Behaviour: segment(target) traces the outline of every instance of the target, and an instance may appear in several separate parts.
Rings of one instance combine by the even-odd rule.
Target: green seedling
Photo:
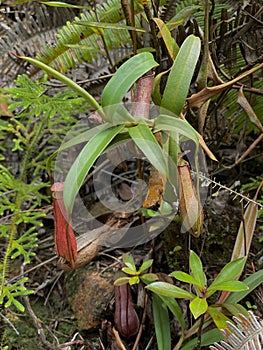
[[[135,263],[133,257],[125,253],[122,257],[123,261],[125,265],[122,269],[123,272],[130,276],[121,277],[117,279],[114,283],[116,285],[121,285],[127,283],[131,285],[140,283],[140,281],[146,284],[148,284],[158,279],[157,275],[156,275],[152,273],[146,273],[145,271],[149,269],[153,263],[153,259],[150,259],[143,262],[141,266],[137,269],[135,265]]]
[[[190,266],[190,273],[186,273],[182,271],[174,271],[169,275],[180,281],[191,285],[191,292],[184,289],[165,282],[154,282],[145,287],[148,289],[159,295],[177,298],[185,299],[190,301],[189,308],[195,319],[208,312],[220,329],[227,319],[222,312],[223,303],[219,308],[218,305],[209,305],[207,299],[218,291],[224,291],[237,292],[247,290],[248,286],[244,283],[235,279],[241,274],[244,267],[246,259],[245,257],[230,262],[222,269],[212,283],[208,287],[206,275],[203,270],[203,266],[201,260],[195,252],[191,251],[189,264]]]

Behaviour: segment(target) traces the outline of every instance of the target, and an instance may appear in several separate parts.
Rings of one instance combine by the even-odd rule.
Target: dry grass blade
[[[257,217],[258,210],[258,206],[253,203],[249,203],[244,214],[244,216],[239,229],[235,244],[233,251],[231,260],[235,260],[236,259],[247,255],[250,249],[250,247],[252,240],[255,228]]]

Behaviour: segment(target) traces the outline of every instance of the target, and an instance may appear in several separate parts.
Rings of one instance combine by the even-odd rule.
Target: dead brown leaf
[[[188,98],[187,100],[190,107],[195,107],[200,108],[203,104],[206,101],[215,95],[227,88],[232,86],[244,78],[252,74],[258,70],[263,68],[263,63],[261,63],[261,64],[240,75],[240,76],[226,83],[219,85],[211,87],[206,87],[197,93]]]
[[[262,133],[263,131],[263,127],[260,121],[254,111],[250,104],[246,98],[243,92],[243,85],[239,90],[237,102],[244,110],[248,116],[251,123],[255,125]]]

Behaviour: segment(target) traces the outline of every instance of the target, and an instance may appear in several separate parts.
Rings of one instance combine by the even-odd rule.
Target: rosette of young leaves
[[[241,273],[244,267],[246,259],[242,258],[232,261],[223,268],[210,286],[207,286],[207,282],[206,277],[203,271],[203,266],[201,261],[197,254],[191,251],[189,260],[190,270],[189,274],[182,271],[176,271],[171,273],[170,275],[178,280],[192,285],[195,293],[189,292],[179,287],[170,284],[166,282],[154,282],[147,286],[146,288],[160,295],[177,298],[185,299],[190,301],[190,309],[194,317],[196,318],[208,312],[215,322],[216,324],[221,326],[227,319],[222,313],[222,312],[213,308],[209,307],[207,300],[209,297],[217,291],[222,291],[224,290],[234,292],[247,290],[248,286],[243,282],[237,281],[235,280]]]
[[[242,300],[263,282],[263,270],[259,270],[246,278],[243,282],[247,285],[248,289],[242,291],[236,292],[231,292],[230,294],[222,305],[222,308],[228,310],[228,313],[237,316],[241,313],[248,317],[247,310],[238,303]],[[210,345],[223,339],[223,337],[219,330],[225,328],[229,321],[220,310],[220,305],[216,304],[217,305],[212,305],[208,308],[210,315],[214,314],[214,321],[218,328],[206,330],[203,333],[201,337],[201,342],[202,346]],[[186,342],[181,348],[179,341],[174,349],[192,350],[196,346],[198,342],[198,338],[196,337]],[[197,321],[190,331],[192,335],[198,331],[198,324],[200,320]],[[211,319],[206,322],[206,326],[211,323]]]
[[[181,310],[176,300],[170,297],[155,294],[153,297],[153,307],[154,321],[157,340],[158,345],[158,349],[163,350],[168,350],[171,346],[171,339],[170,328],[169,315],[168,310],[177,318],[181,326],[182,330],[185,330],[186,324]],[[118,286],[129,283],[130,285],[137,284],[141,282],[147,285],[149,285],[158,279],[157,274],[144,272],[152,266],[153,260],[151,259],[144,261],[141,266],[137,269],[133,258],[131,255],[125,254],[122,257],[125,265],[121,270],[128,276],[120,277],[114,282],[115,286]],[[183,333],[180,340],[183,341]]]
[[[155,328],[158,346],[158,350],[168,350],[171,346],[171,342],[170,325],[169,318],[168,309],[177,316],[179,313],[179,319],[182,319],[180,312],[178,313],[179,308],[175,300],[161,296],[155,295],[153,297],[153,312]],[[121,270],[128,276],[120,277],[114,282],[115,286],[122,286],[128,283],[128,285],[138,284],[138,283],[142,282],[147,285],[157,280],[158,279],[157,275],[153,273],[148,273],[144,271],[148,270],[152,265],[153,259],[146,260],[142,264],[137,270],[134,260],[132,256],[127,254],[123,254],[122,258],[125,265]]]
[[[136,268],[134,260],[132,256],[125,253],[122,257],[125,266],[121,269],[128,276],[118,278],[114,283],[116,285],[121,285],[127,283],[131,285],[140,283],[140,281],[146,284],[150,283],[158,279],[156,274],[150,273],[146,273],[145,271],[149,269],[152,266],[153,260],[151,259],[144,261],[140,267],[138,269]]]

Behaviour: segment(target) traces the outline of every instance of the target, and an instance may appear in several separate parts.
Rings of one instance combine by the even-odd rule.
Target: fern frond
[[[245,201],[246,203],[244,207],[248,207],[246,206],[250,203],[252,203],[259,206],[261,208],[263,208],[263,204],[252,199],[224,185],[212,179],[210,179],[202,174],[200,173],[197,175],[204,181],[206,186],[212,185],[213,190],[214,189],[217,188],[218,191],[222,190],[226,190],[227,191],[232,195],[233,195],[233,199],[240,198],[240,202],[241,202]],[[193,172],[194,176],[196,176],[196,173]]]
[[[226,68],[231,68],[231,74],[235,73],[243,66],[247,63],[253,64],[262,54],[263,43],[262,36],[263,31],[262,26],[263,12],[262,10],[263,0],[258,1],[252,0],[245,6],[240,6],[237,11],[232,7],[228,12],[223,6],[221,19],[217,17],[219,25],[213,27],[218,29],[213,32],[216,43],[217,58],[219,56],[220,63],[224,64]],[[223,32],[220,30],[224,27]]]
[[[93,58],[97,58],[99,54],[104,54],[103,46],[100,35],[90,27],[77,24],[83,22],[97,22],[97,16],[100,22],[109,23],[121,23],[124,19],[124,14],[119,0],[109,0],[101,4],[96,5],[96,11],[92,11],[92,10],[81,13],[80,16],[75,18],[73,22],[68,22],[57,34],[57,40],[54,47],[52,46],[45,46],[37,56],[38,59],[43,62],[62,72],[66,71],[70,68],[75,68],[77,64],[84,61],[91,62]],[[120,30],[108,29],[104,31],[104,38],[108,51],[113,48],[125,46],[130,40],[130,38],[128,30]],[[135,12],[136,14],[143,10],[141,7],[136,1]]]
[[[174,15],[175,17],[176,11],[176,2],[173,0],[167,0],[165,4],[162,9],[160,16],[161,19],[165,22],[169,21]]]
[[[256,350],[261,350],[263,343],[263,321],[259,319],[250,311],[248,311],[249,318],[246,318],[244,315],[240,314],[239,317],[233,317],[234,324],[226,320],[227,328],[221,331],[225,338],[225,340],[221,341],[220,344],[216,343],[215,342],[213,346],[209,346],[211,350],[249,350],[247,349]]]
[[[15,52],[19,55],[34,57],[43,45],[53,45],[55,38],[55,34],[59,28],[63,26],[67,20],[72,20],[78,12],[68,8],[50,8],[41,4],[33,2],[31,3],[15,6],[10,9],[7,6],[0,14],[0,72],[0,80],[4,85],[9,81],[13,81],[18,74],[25,72],[27,63],[14,60],[9,54],[10,51]]]

